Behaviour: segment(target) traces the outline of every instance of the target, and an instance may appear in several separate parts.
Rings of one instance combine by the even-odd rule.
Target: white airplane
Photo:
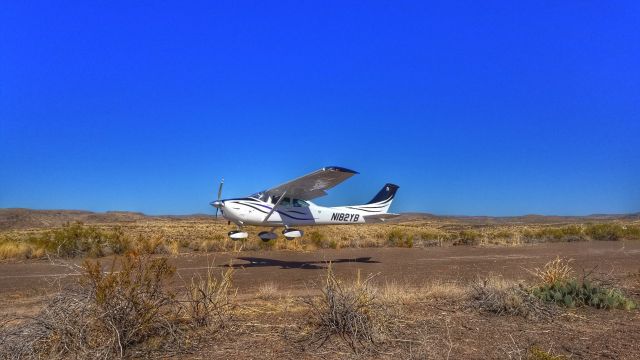
[[[373,199],[366,204],[336,207],[325,207],[314,204],[310,200],[326,195],[326,190],[334,187],[357,173],[345,168],[332,166],[323,168],[309,174],[264,191],[243,198],[221,199],[222,188],[224,181],[220,183],[217,200],[210,203],[216,210],[216,217],[220,209],[224,218],[238,226],[238,230],[228,232],[229,237],[234,240],[247,239],[248,233],[242,230],[244,225],[270,226],[272,230],[259,233],[259,237],[265,242],[277,238],[277,234],[273,231],[278,227],[284,227],[283,234],[288,240],[303,236],[303,231],[292,227],[297,226],[349,224],[380,222],[400,215],[387,212],[399,187],[389,183],[384,186]]]

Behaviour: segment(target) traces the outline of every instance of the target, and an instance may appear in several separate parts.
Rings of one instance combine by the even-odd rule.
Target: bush
[[[111,233],[106,236],[106,246],[110,248],[111,251],[115,254],[123,254],[131,249],[131,242],[129,238],[124,233],[122,227],[116,227]]]
[[[529,359],[534,360],[568,360],[568,357],[563,355],[555,355],[549,352],[544,350],[537,346],[534,346],[529,349]]]
[[[479,232],[471,230],[463,230],[458,233],[457,236],[453,242],[453,245],[479,245],[481,241],[482,236]]]
[[[548,242],[573,241],[579,241],[586,240],[582,227],[578,225],[568,225],[570,226],[558,227],[546,227],[535,230],[528,230],[523,231],[522,236],[529,242],[535,241]]]
[[[532,294],[546,302],[553,302],[566,307],[590,306],[602,309],[603,308],[609,309],[620,308],[631,310],[637,306],[632,300],[626,298],[619,290],[606,288],[592,284],[586,277],[579,281],[572,277],[573,271],[570,265],[571,260],[568,260],[558,257],[556,259],[547,263],[540,269],[536,268],[532,273],[539,279],[539,283],[531,290]]]
[[[585,232],[590,238],[594,240],[611,241],[616,241],[621,239],[624,235],[624,231],[623,227],[617,224],[604,223],[602,224],[592,224],[587,226]]]
[[[632,310],[637,306],[634,301],[625,297],[618,289],[607,289],[593,284],[588,280],[579,281],[572,279],[567,281],[557,281],[553,283],[540,285],[534,288],[532,292],[534,295],[546,302],[553,302],[563,306],[570,307],[591,306],[600,309],[619,309]]]
[[[565,259],[558,256],[556,259],[548,262],[541,268],[535,268],[531,273],[539,279],[539,283],[543,285],[548,284],[553,284],[559,282],[564,282],[568,281],[573,273],[573,271],[570,265],[572,259]]]
[[[327,248],[329,244],[328,244],[326,240],[326,236],[321,232],[317,230],[313,230],[308,232],[308,236],[310,241],[318,248]]]
[[[204,277],[197,275],[192,278],[190,283],[187,287],[187,310],[194,327],[205,326],[216,329],[222,329],[226,327],[230,324],[233,312],[235,308],[235,292],[232,292],[232,288],[233,268],[230,267],[218,278],[213,275],[213,271],[210,267]]]
[[[166,354],[181,352],[194,345],[191,331],[200,326],[207,326],[211,329],[219,329],[228,324],[228,310],[231,306],[231,269],[223,274],[222,280],[212,277],[210,271],[206,278],[195,277],[187,287],[187,294],[180,298],[169,289],[168,282],[173,278],[175,271],[166,258],[152,258],[138,256],[130,253],[121,259],[117,267],[115,261],[109,272],[104,272],[99,262],[84,261],[81,279],[76,286],[63,290],[46,303],[43,310],[36,315],[4,322],[0,328],[0,358],[45,358],[49,359],[86,358],[104,359],[140,357],[149,358],[152,352],[162,350]]]
[[[413,247],[413,237],[409,234],[401,229],[397,228],[393,228],[387,232],[387,240],[391,246],[398,247],[406,247],[410,248]]]
[[[471,300],[471,306],[482,311],[493,313],[499,315],[514,315],[532,319],[551,317],[554,313],[554,309],[547,306],[538,298],[532,295],[520,284],[508,284],[493,278],[489,278],[471,284],[469,297]]]
[[[371,285],[372,276],[361,282],[359,277],[354,283],[346,283],[336,278],[330,266],[327,272],[325,283],[321,290],[322,294],[319,298],[308,298],[303,300],[308,309],[307,321],[299,332],[297,341],[305,346],[319,348],[332,338],[338,338],[355,353],[370,350],[374,350],[376,346],[386,338],[393,319],[386,305],[377,299],[377,289]]]

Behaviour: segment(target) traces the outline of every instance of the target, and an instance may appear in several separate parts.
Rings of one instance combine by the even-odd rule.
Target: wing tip
[[[354,174],[359,174],[358,172],[353,170],[338,166],[328,166],[323,168],[324,171],[336,171]]]

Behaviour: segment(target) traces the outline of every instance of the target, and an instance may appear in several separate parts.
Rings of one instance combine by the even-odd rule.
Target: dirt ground
[[[295,323],[304,319],[306,311],[296,303],[296,297],[317,293],[316,283],[322,279],[329,261],[338,277],[355,277],[358,270],[363,274],[377,274],[378,283],[395,283],[407,288],[418,288],[428,283],[451,282],[462,284],[490,275],[517,281],[532,281],[532,275],[526,270],[538,267],[558,256],[573,259],[572,265],[578,274],[587,272],[608,278],[633,298],[639,301],[640,242],[592,242],[553,243],[508,247],[474,247],[466,246],[413,249],[395,248],[380,248],[325,250],[306,252],[271,251],[232,253],[185,253],[171,257],[171,261],[177,268],[179,276],[176,284],[196,273],[204,273],[210,267],[224,269],[229,266],[235,267],[234,283],[237,287],[242,310],[239,329],[211,338],[208,344],[181,358],[231,358],[239,359],[312,358],[342,358],[355,356],[343,348],[329,344],[323,349],[301,351],[282,335]],[[533,346],[574,359],[640,359],[640,311],[580,309],[568,310],[551,321],[535,321],[513,316],[498,316],[470,310],[460,298],[428,298],[400,306],[405,317],[396,342],[373,355],[379,358],[480,359],[495,358],[527,359],[527,350]],[[64,266],[43,260],[24,261],[6,261],[0,264],[0,315],[18,312],[29,313],[36,311],[48,292],[77,278],[69,265],[80,264],[80,259]],[[256,300],[254,294],[266,283],[273,283],[282,296],[269,301]],[[109,258],[102,258],[101,263],[110,264]]]

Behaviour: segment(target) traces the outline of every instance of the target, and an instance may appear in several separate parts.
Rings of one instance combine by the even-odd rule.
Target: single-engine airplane
[[[248,233],[242,230],[245,225],[265,226],[272,227],[270,231],[259,232],[259,236],[264,242],[275,239],[279,236],[273,231],[278,227],[284,227],[282,233],[287,240],[303,236],[303,231],[292,227],[315,225],[351,224],[381,222],[400,215],[387,212],[399,186],[389,183],[385,185],[372,200],[365,204],[335,207],[325,207],[314,204],[310,200],[326,195],[326,190],[330,189],[358,173],[342,167],[332,166],[322,168],[314,172],[267,190],[242,198],[221,199],[224,180],[220,183],[218,191],[218,199],[210,203],[216,210],[216,218],[219,210],[225,219],[236,224],[239,229],[228,232],[229,237],[234,240],[247,239]]]

